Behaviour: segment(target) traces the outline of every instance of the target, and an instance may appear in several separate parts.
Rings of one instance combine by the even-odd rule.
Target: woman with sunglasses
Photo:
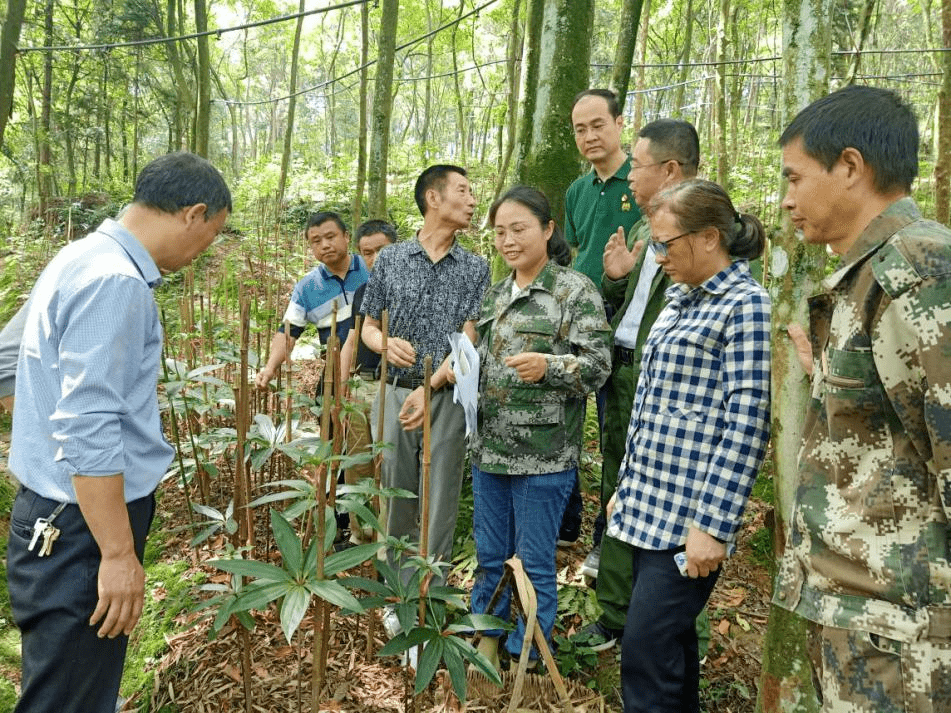
[[[477,327],[480,368],[478,430],[471,447],[474,503],[474,533],[478,565],[472,596],[472,612],[508,617],[510,599],[508,590],[492,613],[485,610],[504,572],[504,561],[517,554],[537,593],[537,616],[544,635],[550,637],[557,610],[555,551],[559,526],[579,462],[586,395],[600,388],[610,371],[609,330],[600,295],[589,278],[568,268],[570,249],[552,218],[549,202],[540,190],[516,185],[493,204],[488,214],[495,233],[495,246],[512,273],[486,290]],[[515,660],[520,656],[526,626],[520,618],[505,647]],[[481,640],[480,649],[496,666],[500,631],[491,631]]]
[[[694,622],[707,601],[720,572],[720,564],[733,550],[746,502],[764,457],[769,434],[770,302],[766,291],[752,278],[747,261],[762,255],[766,234],[755,216],[738,214],[725,190],[708,180],[687,180],[657,195],[648,206],[655,260],[676,284],[667,290],[668,303],[655,321],[644,347],[640,374],[616,493],[609,506],[609,535],[630,544],[633,550],[634,584],[623,635],[621,671],[625,713],[699,712],[699,666]]]

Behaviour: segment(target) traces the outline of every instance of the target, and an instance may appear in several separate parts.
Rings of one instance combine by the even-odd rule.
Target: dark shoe
[[[596,621],[583,628],[571,637],[571,641],[577,645],[586,647],[596,652],[604,651],[613,647],[622,636],[624,630],[616,630],[607,628],[600,621]]]

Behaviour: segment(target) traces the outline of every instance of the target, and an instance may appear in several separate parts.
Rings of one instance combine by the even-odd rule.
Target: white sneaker
[[[382,620],[383,629],[388,638],[392,639],[402,632],[402,627],[395,608],[391,606],[388,606],[383,609]]]
[[[599,542],[589,553],[584,560],[579,570],[582,575],[589,578],[596,579],[598,575],[600,559],[600,552],[601,546]]]

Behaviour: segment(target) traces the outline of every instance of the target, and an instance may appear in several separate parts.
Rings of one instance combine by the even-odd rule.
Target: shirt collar
[[[625,159],[614,174],[608,178],[608,182],[615,179],[627,182],[630,171],[631,163],[631,157],[625,154]],[[592,185],[599,184],[600,180],[596,171],[593,168],[589,176]]]
[[[549,259],[535,278],[520,291],[542,290],[551,293],[554,289],[556,277],[554,264],[553,260]],[[510,292],[512,282],[514,282],[514,270],[505,279],[507,288]]]
[[[348,267],[347,274],[357,271],[360,269],[362,258],[355,254],[350,254],[351,259]],[[335,278],[336,276],[326,268],[326,267],[322,262],[317,264],[323,278],[328,279]]]
[[[750,276],[748,260],[740,259],[734,261],[728,266],[696,287],[691,286],[684,283],[677,283],[667,289],[666,295],[669,300],[678,299],[682,300],[689,294],[694,293],[698,294],[702,291],[715,296],[725,295],[736,285]]]
[[[455,260],[459,260],[463,249],[460,245],[457,237],[454,236],[451,247],[443,257],[451,256]],[[418,230],[415,239],[409,243],[409,247],[408,249],[411,254],[417,254],[422,253],[429,260],[429,256],[419,241],[418,234],[419,236]]]
[[[850,271],[876,251],[896,233],[911,223],[921,219],[921,214],[912,198],[904,197],[894,202],[870,222],[852,246],[843,257],[841,266],[821,284],[827,290],[833,290],[845,277]]]
[[[98,232],[104,234],[119,244],[134,264],[151,289],[162,283],[162,276],[153,258],[137,238],[120,223],[113,219],[108,218],[98,227]]]

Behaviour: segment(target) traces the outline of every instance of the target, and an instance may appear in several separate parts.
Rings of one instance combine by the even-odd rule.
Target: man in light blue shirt
[[[10,467],[22,485],[13,506],[7,554],[9,587],[14,618],[22,633],[22,689],[16,713],[114,713],[128,636],[142,613],[144,590],[143,551],[154,508],[154,492],[174,455],[160,424],[156,387],[163,338],[152,291],[163,275],[184,267],[209,246],[223,226],[231,210],[231,195],[220,173],[204,159],[189,153],[175,153],[156,159],[140,172],[132,203],[118,221],[106,220],[94,233],[61,249],[39,277],[28,303],[17,373]]]

